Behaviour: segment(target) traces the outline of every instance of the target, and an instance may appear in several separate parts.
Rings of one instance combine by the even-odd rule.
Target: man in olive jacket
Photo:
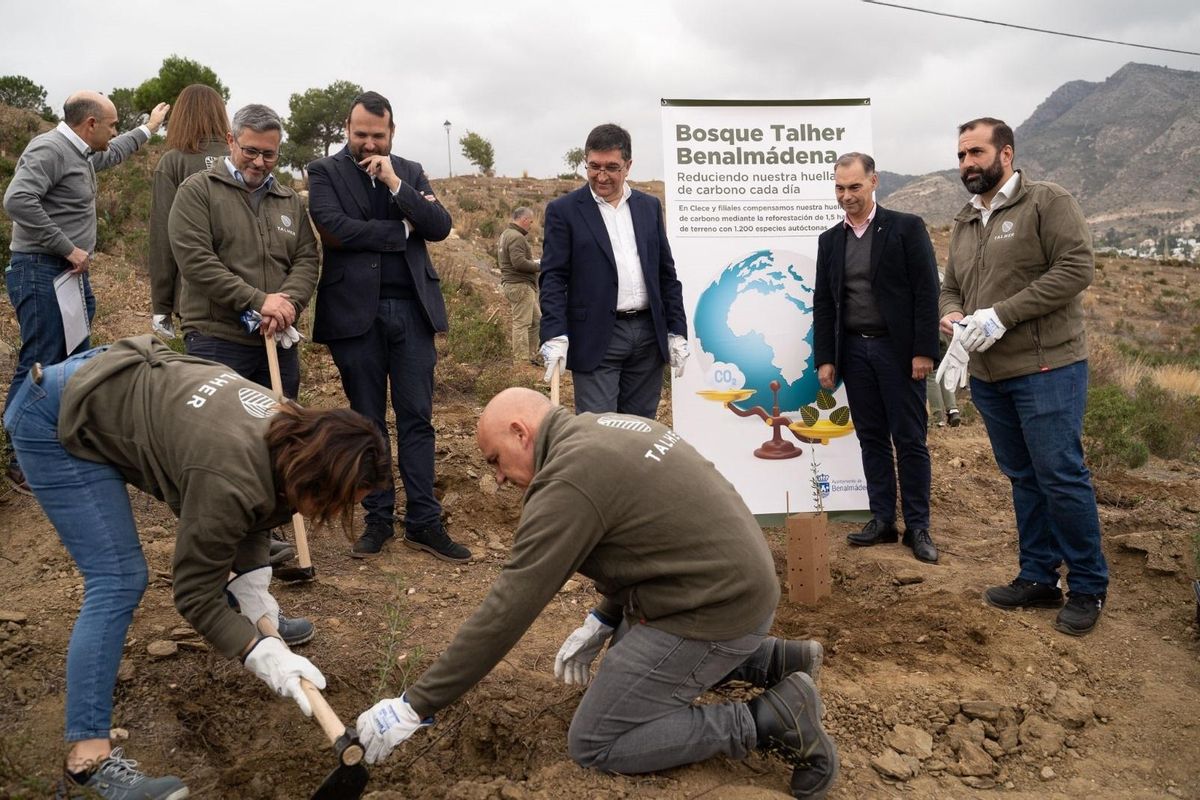
[[[774,562],[759,526],[732,485],[678,433],[650,419],[611,413],[573,415],[532,390],[512,387],[493,398],[478,421],[477,443],[501,485],[508,482],[527,490],[511,554],[488,595],[441,656],[400,698],[383,700],[359,717],[357,726],[369,762],[378,761],[486,675],[516,643],[575,571],[593,580],[601,599],[557,653],[554,675],[569,684],[588,685],[567,734],[570,756],[583,766],[627,774],[655,771],[723,755],[740,759],[758,747],[782,753],[794,767],[791,787],[794,797],[824,797],[837,772],[836,748],[820,726],[820,701],[813,679],[823,655],[819,643],[767,637],[779,596]],[[727,680],[742,680],[767,690],[753,701],[693,705],[696,696]],[[592,682],[590,665],[607,643],[606,654]]]
[[[1094,491],[1084,459],[1081,440],[1088,379],[1086,338],[1083,323],[1082,294],[1092,280],[1094,266],[1090,232],[1077,201],[1059,185],[1031,180],[1013,168],[1014,132],[1001,120],[984,117],[964,123],[959,129],[958,159],[963,183],[974,195],[955,219],[940,300],[941,330],[954,336],[941,371],[944,385],[959,385],[956,351],[969,353],[971,396],[986,425],[997,463],[1012,482],[1021,571],[1009,585],[989,588],[985,593],[987,603],[1006,610],[1027,607],[1057,608],[1063,605],[1059,569],[1068,565],[1069,601],[1057,616],[1056,629],[1075,636],[1089,633],[1098,621],[1107,592],[1108,576]]]
[[[537,286],[540,264],[531,257],[528,233],[534,221],[534,212],[530,209],[521,205],[512,212],[512,219],[500,238],[498,245],[498,261],[501,273],[502,289],[510,305],[512,316],[511,344],[513,364],[537,363],[540,322],[540,313]]]
[[[233,130],[227,137],[230,155],[186,180],[177,192],[168,223],[172,249],[184,280],[180,312],[187,353],[228,365],[245,377],[267,387],[271,385],[263,335],[274,335],[285,344],[279,355],[284,395],[295,399],[299,384],[299,356],[285,334],[310,301],[319,273],[317,246],[304,203],[293,190],[278,183],[271,173],[279,158],[282,124],[277,114],[264,105],[247,105],[233,116]],[[261,313],[263,330],[249,334],[240,317],[248,309]]]

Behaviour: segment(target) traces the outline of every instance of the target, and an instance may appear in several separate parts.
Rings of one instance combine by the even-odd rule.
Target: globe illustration
[[[724,267],[716,280],[703,291],[694,310],[694,327],[701,350],[715,361],[705,376],[709,388],[720,390],[754,390],[738,405],[772,407],[771,381],[779,381],[778,410],[786,415],[814,402],[819,386],[815,366],[810,365],[813,339],[813,287],[806,275],[815,274],[815,267],[810,257],[781,250],[763,249],[752,253]]]

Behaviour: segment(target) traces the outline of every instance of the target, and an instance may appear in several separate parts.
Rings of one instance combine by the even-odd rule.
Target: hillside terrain
[[[1016,165],[1034,179],[1058,182],[1077,197],[1097,237],[1112,245],[1170,233],[1191,237],[1200,233],[1200,197],[1194,177],[1200,169],[1200,73],[1131,62],[1102,82],[1071,81],[1058,88],[1015,130]],[[946,170],[919,176],[891,176],[881,183],[880,200],[889,206],[922,215],[931,226],[948,225],[968,197],[954,168],[955,131],[947,131]]]
[[[1200,326],[1200,268],[1115,259],[1102,261],[1085,303],[1093,346],[1093,381],[1115,387],[1114,412],[1089,441],[1113,582],[1103,621],[1091,636],[1075,640],[1052,630],[1053,612],[1005,613],[982,605],[980,591],[1015,574],[1015,532],[1008,484],[995,466],[982,425],[967,399],[961,428],[933,428],[933,536],[943,551],[940,565],[922,565],[898,545],[850,550],[843,537],[859,524],[835,519],[828,530],[834,593],[814,609],[781,602],[773,631],[782,636],[819,638],[827,650],[821,681],[828,728],[841,749],[842,773],[831,798],[981,798],[996,795],[1027,799],[1200,797],[1200,645],[1195,624],[1193,535],[1200,529],[1200,462],[1185,381],[1194,372]],[[396,695],[443,650],[504,565],[520,510],[519,492],[497,488],[474,442],[474,426],[484,402],[507,384],[539,386],[537,373],[508,367],[506,305],[499,292],[493,245],[513,206],[530,205],[541,219],[546,202],[578,185],[571,181],[467,177],[433,182],[456,223],[452,238],[431,248],[450,308],[451,332],[440,339],[435,401],[438,486],[450,532],[476,554],[468,566],[448,565],[392,543],[376,560],[355,561],[340,530],[315,531],[312,544],[318,580],[308,585],[272,587],[286,613],[313,618],[319,634],[302,652],[325,671],[329,702],[347,722],[380,697]],[[570,580],[498,669],[372,773],[368,799],[428,798],[530,800],[643,798],[764,800],[783,797],[790,770],[772,758],[721,759],[647,776],[609,776],[581,769],[567,759],[566,732],[581,692],[553,680],[553,654],[595,601],[589,580]],[[126,643],[114,719],[132,754],[150,771],[181,774],[196,797],[282,800],[309,796],[333,764],[319,730],[237,664],[215,655],[180,619],[170,600],[174,520],[164,504],[130,490],[152,579]],[[0,484],[0,797],[45,798],[61,764],[65,648],[83,583],[36,502]],[[138,192],[160,150],[153,146],[130,164],[102,176],[101,206],[110,234],[91,271],[99,305],[94,343],[149,331],[149,308]],[[302,351],[302,403],[323,408],[345,403],[328,350],[306,341]],[[10,305],[0,301],[0,386],[7,380],[19,334]],[[1122,466],[1119,433],[1146,437],[1166,430],[1137,468]],[[1118,404],[1164,384],[1176,391],[1152,414]],[[782,582],[786,573],[784,528],[765,529]],[[947,232],[934,229],[935,248],[944,259]],[[171,655],[153,655],[148,646],[166,641]],[[638,184],[661,197],[662,184]]]

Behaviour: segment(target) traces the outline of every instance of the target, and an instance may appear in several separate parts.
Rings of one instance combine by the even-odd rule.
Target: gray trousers
[[[596,413],[613,412],[642,416],[651,419],[655,419],[662,390],[664,365],[650,313],[645,312],[633,318],[618,317],[615,322],[609,346],[600,364],[591,372],[572,371],[576,413],[592,412]]]
[[[696,697],[736,672],[765,674],[772,650],[766,635],[772,620],[771,614],[753,633],[731,640],[715,642],[684,639],[644,624],[632,625],[622,622],[577,710],[568,733],[569,754],[579,765],[622,774],[639,774],[697,762],[722,754],[740,760],[757,746],[755,723],[745,703],[692,704]]]

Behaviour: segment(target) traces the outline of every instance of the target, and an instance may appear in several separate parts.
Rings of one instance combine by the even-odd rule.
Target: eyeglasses
[[[612,176],[618,175],[626,169],[625,164],[613,164],[601,165],[588,162],[586,165],[587,173],[595,175],[602,172]]]
[[[279,152],[272,150],[261,150],[256,148],[243,146],[234,139],[234,144],[238,147],[242,154],[251,161],[254,161],[261,157],[265,164],[273,163],[279,159]]]

